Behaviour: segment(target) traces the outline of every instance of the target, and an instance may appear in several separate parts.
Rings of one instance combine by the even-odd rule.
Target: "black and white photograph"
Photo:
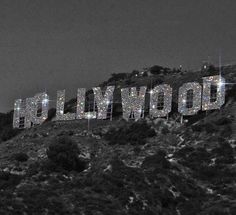
[[[23,0],[0,0],[0,215],[236,215],[236,0]]]

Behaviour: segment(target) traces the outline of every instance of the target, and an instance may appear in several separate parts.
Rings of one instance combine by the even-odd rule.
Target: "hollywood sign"
[[[201,110],[205,111],[208,110],[218,109],[225,103],[225,79],[219,75],[213,76],[203,77],[203,82],[201,86],[198,82],[191,82],[185,83],[179,88],[178,99],[178,112],[183,116],[192,115],[196,114]],[[56,117],[55,120],[58,121],[81,119],[88,119],[92,118],[101,119],[107,119],[108,115],[108,107],[112,108],[113,98],[113,93],[116,86],[107,86],[107,87],[104,93],[100,87],[93,87],[94,99],[94,104],[96,104],[96,112],[95,109],[91,112],[85,112],[86,96],[86,88],[79,88],[77,91],[77,100],[76,113],[64,113],[65,97],[65,90],[57,91]],[[38,125],[43,123],[48,117],[49,103],[49,97],[46,92],[37,94],[33,97],[24,99],[25,100],[19,99],[15,100],[14,108],[13,125],[14,128],[29,128],[33,125]],[[143,86],[138,89],[135,87],[121,89],[121,98],[123,118],[127,120],[132,119],[137,120],[144,116],[145,100],[145,96],[147,92],[147,86]],[[167,116],[171,111],[172,105],[172,90],[171,85],[163,84],[156,86],[148,92],[150,94],[149,99],[149,116],[154,118]],[[212,89],[215,89],[214,93],[212,93]]]

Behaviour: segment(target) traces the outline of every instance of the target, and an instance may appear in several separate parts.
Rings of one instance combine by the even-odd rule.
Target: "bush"
[[[128,77],[127,73],[116,73],[118,74],[114,73],[111,75],[112,77],[108,79],[108,82],[114,82],[126,79]]]
[[[133,145],[141,145],[145,144],[145,142],[146,138],[155,136],[156,134],[154,129],[144,121],[139,121],[141,122],[135,122],[130,125],[130,124],[125,125],[117,129],[118,128],[112,128],[106,133],[105,138],[107,140],[108,140],[110,145],[119,144],[119,145],[123,145],[129,143],[130,143]]]
[[[50,121],[56,116],[56,109],[54,108],[50,108],[52,109],[49,109],[48,113],[48,117],[45,121],[45,122]]]
[[[47,174],[50,174],[52,172],[59,172],[63,174],[66,174],[67,170],[66,170],[61,166],[58,165],[54,162],[50,160],[46,160],[40,163],[40,171],[41,171]],[[39,171],[37,168],[33,167],[28,173],[33,175],[38,173]]]
[[[218,131],[217,127],[213,124],[211,123],[206,123],[204,126],[207,133],[214,133]]]
[[[76,143],[72,141],[69,137],[64,136],[62,137],[56,138],[53,143],[51,143],[47,151],[47,155],[50,162],[52,162],[62,168],[69,171],[74,170],[79,172],[84,170],[86,165],[84,161],[80,160],[78,156],[80,153],[80,151]]]
[[[170,163],[169,162],[166,158],[166,152],[164,150],[160,150],[156,152],[156,154],[146,157],[142,164],[142,168],[147,169],[155,167],[157,169],[163,169],[165,170],[169,168],[170,167]]]
[[[21,176],[15,175],[8,172],[6,172],[0,171],[0,189],[13,188],[18,184],[19,184],[22,178]]]
[[[230,125],[226,125],[220,133],[220,136],[226,138],[230,137],[233,133],[232,129]]]
[[[23,162],[27,161],[29,157],[28,156],[27,154],[23,152],[21,152],[13,154],[12,158],[17,161],[22,162]]]
[[[3,128],[1,138],[2,141],[6,141],[12,138],[17,135],[20,131],[21,130],[13,128],[9,127],[11,128]]]
[[[162,134],[165,135],[169,133],[169,130],[167,126],[163,126],[162,130],[161,131]]]
[[[197,125],[193,125],[192,128],[193,132],[200,132],[204,129],[203,128],[202,124],[195,124]]]
[[[227,142],[221,142],[218,147],[212,150],[212,152],[216,154],[215,156],[216,158],[216,163],[223,164],[223,163],[226,164],[233,164],[235,162],[234,155],[234,148]]]
[[[216,124],[217,125],[226,125],[232,123],[232,120],[226,117],[223,117],[219,119],[215,122]]]

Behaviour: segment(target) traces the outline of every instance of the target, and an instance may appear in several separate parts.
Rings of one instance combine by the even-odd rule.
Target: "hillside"
[[[162,215],[192,215],[201,215],[236,214],[236,154],[235,150],[236,144],[235,138],[236,132],[236,85],[227,85],[226,103],[221,110],[202,112],[195,116],[185,118],[185,123],[181,124],[178,117],[172,113],[169,119],[158,119],[152,120],[147,117],[137,122],[127,122],[117,117],[120,113],[116,113],[114,121],[102,120],[90,120],[90,130],[87,132],[88,120],[79,120],[64,122],[57,122],[49,120],[43,124],[17,133],[2,141],[0,145],[0,214],[68,214],[91,215]],[[120,88],[130,86],[153,86],[159,83],[166,83],[171,85],[176,92],[181,84],[195,80],[201,82],[201,78],[215,73],[211,71],[188,72],[180,71],[171,72],[168,68],[153,67],[143,72],[152,71],[152,76],[142,73],[123,74],[120,78],[116,76],[100,85],[102,86],[114,84]],[[222,73],[228,83],[236,83],[236,66],[222,67]],[[67,111],[74,111],[75,99],[67,103],[66,107]],[[2,134],[4,133],[4,129],[10,125],[8,116],[8,121],[2,121]],[[173,100],[176,102],[176,93]]]

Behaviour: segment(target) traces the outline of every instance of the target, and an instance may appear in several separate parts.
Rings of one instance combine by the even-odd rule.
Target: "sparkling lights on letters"
[[[132,119],[139,120],[144,114],[145,95],[147,87],[143,87],[140,87],[140,89],[138,93],[136,87],[129,88],[125,88],[121,89],[122,106],[123,110],[123,118],[127,120]]]
[[[32,115],[31,120],[33,124],[41,124],[48,118],[49,100],[49,96],[45,93],[38,93],[40,94],[36,94],[32,100],[31,104],[32,104],[31,108],[32,112]],[[41,109],[41,113],[37,112],[40,110],[38,109]]]
[[[182,85],[179,89],[178,106],[178,111],[183,115],[193,115],[197,113],[201,108],[201,94],[202,88],[200,84],[195,82],[189,82],[191,83],[186,83]],[[192,94],[193,95],[189,96],[191,98],[188,98],[188,92],[190,93],[191,92]]]
[[[64,111],[65,97],[65,90],[60,90],[62,91],[57,91],[57,99],[56,116],[56,120],[60,121],[65,120],[74,120],[76,116],[75,113],[65,113],[64,115]]]
[[[220,109],[221,107],[225,102],[225,80],[222,76],[219,75],[215,76],[203,77],[203,86],[202,105],[202,110],[209,110],[216,109]],[[215,87],[215,91],[214,93],[214,89]]]
[[[183,84],[179,89],[178,102],[178,112],[183,116],[196,114],[200,110],[207,110],[218,109],[225,103],[225,80],[221,75],[203,77],[203,88],[198,82],[191,82]],[[77,98],[76,113],[64,113],[65,99],[65,90],[57,91],[56,114],[56,120],[93,119],[106,119],[108,116],[109,110],[113,108],[113,95],[115,86],[108,86],[104,93],[100,87],[93,87],[94,99],[87,104],[85,88],[79,88],[77,91]],[[32,125],[41,124],[47,119],[50,99],[46,92],[37,94],[33,97],[24,99],[17,99],[14,104],[13,125],[14,128],[30,128]],[[121,101],[123,114],[123,118],[127,120],[132,119],[137,120],[144,117],[145,103],[147,87],[143,86],[139,88],[134,87],[121,89]],[[172,87],[166,84],[156,86],[149,91],[150,98],[149,103],[149,113],[151,117],[165,117],[171,111],[172,101]],[[86,103],[88,107],[86,109]]]
[[[18,99],[16,100],[14,106],[13,123],[13,127],[16,128],[30,128],[32,123],[33,125],[40,124],[41,124],[46,120],[48,116],[49,100],[49,96],[45,93],[40,93],[33,96],[35,97],[29,98],[24,99],[26,100]]]
[[[172,95],[172,89],[169,85],[165,84],[157,86],[154,89],[149,92],[150,94],[150,108],[149,112],[151,117],[162,117],[166,116],[170,111],[171,113]]]
[[[115,88],[114,86],[108,86],[104,95],[103,94],[100,87],[97,87],[93,88],[94,94],[94,99],[97,106],[98,113],[97,114],[97,119],[105,119],[107,118],[107,114],[108,106],[112,104],[113,97],[113,93]]]

